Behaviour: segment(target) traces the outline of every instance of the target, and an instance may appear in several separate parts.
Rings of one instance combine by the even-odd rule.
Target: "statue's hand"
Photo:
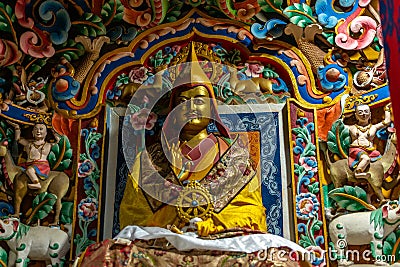
[[[177,143],[173,143],[170,148],[171,162],[171,163],[174,168],[179,170],[182,169],[182,154],[180,149],[179,142]]]
[[[19,128],[20,126],[16,123],[13,122],[9,120],[7,120],[7,123],[11,125],[11,126],[15,128]]]
[[[384,110],[387,111],[391,112],[392,104],[393,103],[389,103],[385,106]]]

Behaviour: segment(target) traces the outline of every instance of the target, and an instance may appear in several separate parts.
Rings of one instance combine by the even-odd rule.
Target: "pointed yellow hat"
[[[212,85],[211,82],[203,70],[199,63],[195,50],[195,46],[193,42],[188,45],[190,46],[188,54],[186,60],[186,62],[182,64],[182,68],[179,72],[174,83],[174,87],[178,87],[182,85],[196,85],[200,84],[212,89]]]

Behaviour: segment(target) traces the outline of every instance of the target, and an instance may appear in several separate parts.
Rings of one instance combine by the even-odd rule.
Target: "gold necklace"
[[[360,126],[356,124],[355,127],[356,125],[357,129],[364,133],[365,132],[369,131],[370,127],[371,129],[372,124],[370,123],[369,125],[365,126]]]

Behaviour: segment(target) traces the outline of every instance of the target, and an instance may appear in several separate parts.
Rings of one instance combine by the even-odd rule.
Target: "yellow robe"
[[[204,221],[197,223],[199,235],[204,236],[222,232],[227,229],[234,228],[249,228],[247,229],[266,231],[266,224],[265,209],[262,203],[261,190],[259,183],[258,177],[254,176],[248,184],[242,188],[236,196],[219,213],[213,212],[210,218]],[[135,177],[140,177],[140,153],[135,162],[133,169],[128,178],[123,198],[120,207],[120,225],[121,229],[129,225],[148,226],[167,227],[167,225],[180,225],[180,221],[175,206],[165,205],[153,213],[142,191],[138,186]]]

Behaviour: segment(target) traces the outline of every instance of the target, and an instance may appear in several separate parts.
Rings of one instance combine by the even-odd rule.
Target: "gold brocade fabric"
[[[91,245],[80,257],[77,267],[122,267],[145,266],[153,267],[166,266],[199,266],[217,267],[224,266],[260,266],[293,267],[309,267],[312,265],[305,261],[297,261],[289,257],[291,250],[284,248],[280,248],[280,251],[287,250],[285,257],[279,256],[279,259],[274,253],[275,249],[270,249],[260,254],[258,252],[252,253],[229,252],[215,251],[200,251],[194,250],[187,252],[180,252],[170,246],[166,246],[166,242],[162,240],[155,240],[132,242],[128,245],[115,244],[115,240],[107,240]]]
[[[214,201],[215,210],[207,220],[198,223],[199,236],[207,236],[211,234],[219,233],[231,228],[246,228],[254,230],[260,230],[266,232],[266,226],[265,209],[262,203],[261,188],[258,184],[259,182],[254,170],[246,169],[244,174],[236,178],[222,175],[218,176],[218,170],[221,170],[225,164],[224,157],[213,166],[209,174],[216,175],[208,180],[204,179],[200,182],[204,184],[212,192],[218,195],[224,193],[222,198]],[[120,223],[121,229],[129,225],[166,227],[173,224],[179,226],[183,226],[178,216],[175,205],[164,205],[155,210],[150,207],[149,203],[142,190],[138,186],[139,182],[137,180],[141,173],[140,167],[144,165],[137,162],[142,159],[139,154],[126,185],[124,196],[120,208]],[[231,149],[232,153],[223,155],[228,158],[238,155],[233,161],[239,165],[241,155],[239,150]],[[219,179],[221,187],[213,188],[212,180]],[[218,192],[222,188],[227,192]],[[249,168],[247,164],[245,167]]]

